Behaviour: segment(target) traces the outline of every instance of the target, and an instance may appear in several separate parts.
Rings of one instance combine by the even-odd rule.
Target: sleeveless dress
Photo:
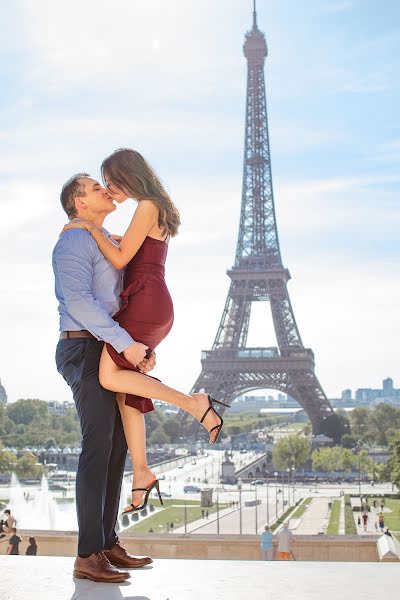
[[[165,264],[168,248],[167,242],[147,236],[137,253],[126,267],[124,282],[124,291],[120,294],[121,308],[113,317],[132,337],[133,339],[146,345],[152,350],[165,338],[171,329],[174,320],[173,305],[171,297],[165,282]],[[139,396],[127,394],[125,404],[136,408],[145,413],[155,409],[151,399]],[[120,368],[139,372],[139,370],[126,360],[122,353],[118,353],[110,344],[106,344],[109,355]]]

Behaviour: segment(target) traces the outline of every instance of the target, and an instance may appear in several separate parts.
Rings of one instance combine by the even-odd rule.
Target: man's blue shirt
[[[55,278],[55,291],[58,302],[60,331],[72,331],[87,330],[98,339],[111,344],[118,353],[122,352],[133,343],[133,339],[112,317],[119,309],[119,298],[123,285],[123,270],[119,271],[104,257],[91,235],[85,229],[71,229],[62,234],[54,248],[52,261]],[[103,229],[104,234],[109,234]]]

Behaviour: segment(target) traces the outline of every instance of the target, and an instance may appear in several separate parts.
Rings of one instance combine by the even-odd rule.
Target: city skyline
[[[159,349],[157,375],[169,384],[190,389],[200,369],[200,351],[211,347],[229,283],[225,272],[233,263],[240,209],[246,64],[242,52],[244,33],[251,28],[252,2],[203,4],[171,2],[168,11],[159,3],[129,6],[118,0],[113,20],[95,11],[95,3],[87,2],[76,19],[68,9],[44,2],[38,7],[24,1],[7,7],[9,22],[18,22],[19,40],[7,36],[7,59],[1,74],[7,90],[2,103],[2,187],[7,230],[0,249],[10,257],[2,267],[2,331],[4,336],[0,356],[0,375],[11,400],[23,397],[70,400],[70,391],[56,372],[53,355],[57,337],[57,318],[50,261],[51,250],[65,219],[58,202],[59,188],[72,172],[84,169],[97,176],[101,158],[120,145],[136,146],[161,174],[182,212],[182,233],[171,243],[167,275],[176,306],[176,323],[169,337]],[[399,9],[392,1],[383,15],[372,2],[312,2],[300,9],[294,2],[258,2],[258,20],[269,45],[266,74],[273,180],[284,263],[293,275],[289,290],[305,345],[315,351],[317,375],[329,398],[338,396],[345,387],[373,386],[389,371],[397,379],[399,283],[398,205],[400,136],[396,120],[399,89],[396,74],[398,34],[394,26]],[[255,305],[249,345],[275,345],[271,327],[257,328],[257,312],[263,307]],[[129,223],[133,204],[125,204],[110,218],[108,228],[121,234]],[[55,26],[46,28],[48,18]]]

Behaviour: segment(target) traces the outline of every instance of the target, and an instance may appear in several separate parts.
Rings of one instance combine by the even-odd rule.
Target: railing
[[[232,360],[237,358],[244,359],[273,358],[278,358],[280,355],[278,349],[274,347],[269,348],[255,348],[247,349],[225,350],[220,350],[202,351],[202,359],[212,358],[215,359],[221,358],[222,359],[228,359]]]

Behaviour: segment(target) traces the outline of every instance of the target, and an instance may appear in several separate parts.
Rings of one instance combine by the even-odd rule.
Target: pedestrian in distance
[[[29,546],[28,546],[26,551],[26,555],[31,556],[36,556],[37,554],[37,545],[36,541],[34,537],[29,537]]]
[[[14,517],[9,509],[4,510],[5,519],[0,520],[0,533],[1,533],[0,537],[5,537],[5,534],[7,534],[11,533],[12,529],[12,528],[16,526],[16,521]]]
[[[19,555],[19,545],[22,541],[22,538],[18,535],[17,534],[17,530],[14,526],[11,531],[12,534],[9,540],[9,541],[6,553],[8,555]]]
[[[261,537],[261,541],[260,545],[262,560],[268,561],[273,560],[273,536],[271,528],[268,524],[265,527],[265,531],[262,532]]]
[[[367,530],[368,516],[368,515],[365,511],[362,516],[364,532],[365,531]]]
[[[360,528],[361,524],[361,519],[360,515],[358,515],[357,522],[357,523]]]
[[[289,529],[289,523],[285,522],[281,530],[278,535],[278,560],[290,560],[291,551],[293,536],[292,532]]]
[[[387,529],[384,531],[384,534],[390,537],[392,537],[392,535],[390,531],[389,532],[389,528],[385,528]]]
[[[379,515],[378,519],[379,527],[379,529],[380,527],[382,534],[385,526],[384,520],[384,516],[382,512]]]

